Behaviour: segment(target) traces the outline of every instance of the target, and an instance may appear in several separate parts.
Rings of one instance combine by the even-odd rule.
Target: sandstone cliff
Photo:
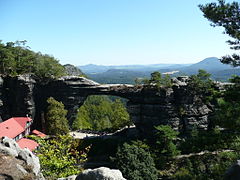
[[[132,120],[142,135],[152,135],[155,126],[161,124],[169,124],[175,129],[183,132],[192,129],[194,126],[200,129],[207,129],[210,123],[208,118],[212,115],[213,107],[211,104],[205,104],[202,100],[200,95],[192,93],[188,86],[187,78],[177,78],[173,79],[173,86],[170,88],[163,88],[159,89],[148,87],[130,85],[116,84],[109,84],[103,85],[82,77],[71,76],[63,77],[59,79],[46,82],[37,82],[28,75],[12,77],[4,77],[0,78],[0,115],[3,120],[13,116],[31,116],[34,120],[34,128],[42,129],[44,125],[44,113],[46,109],[46,99],[51,96],[57,100],[62,101],[68,111],[68,119],[70,124],[71,124],[76,115],[78,108],[83,104],[88,95],[113,95],[123,97],[128,99],[127,108]]]

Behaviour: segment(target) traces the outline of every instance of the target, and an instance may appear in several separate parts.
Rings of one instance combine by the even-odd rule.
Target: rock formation
[[[119,96],[128,99],[127,108],[132,120],[141,134],[146,135],[152,135],[155,126],[162,124],[166,124],[170,125],[175,129],[183,132],[190,130],[194,127],[201,129],[207,129],[209,125],[209,117],[213,110],[213,106],[202,101],[201,97],[192,93],[188,86],[187,77],[181,77],[173,79],[173,86],[170,88],[161,88],[159,89],[151,87],[117,84],[110,84],[102,85],[83,77],[69,76],[43,83],[38,83],[29,76],[25,75],[26,76],[8,77],[2,77],[0,80],[0,115],[3,120],[13,116],[24,116],[28,115],[34,118],[34,124],[35,128],[41,129],[44,122],[44,113],[46,110],[46,99],[51,96],[57,100],[62,101],[68,111],[68,119],[71,124],[75,117],[78,109],[89,95],[110,95]]]
[[[110,169],[106,167],[99,167],[101,168],[92,169],[88,169],[84,170],[81,174],[77,175],[73,175],[65,178],[58,178],[58,180],[126,180],[122,175],[121,171],[114,169]]]
[[[101,167],[99,168],[93,169],[89,169],[85,170],[80,174],[76,177],[76,180],[91,180],[95,179],[104,180],[125,180],[127,179],[123,178],[122,174],[119,170],[111,169],[105,167]]]
[[[65,64],[67,65],[64,65],[65,71],[68,76],[83,76],[84,74],[81,70],[73,65],[69,64]]]
[[[22,76],[10,77],[2,77],[0,81],[0,91],[1,89],[0,96],[1,100],[0,107],[1,117],[4,121],[5,120],[12,117],[21,116],[29,116],[27,115],[34,117],[35,115],[34,91],[36,81],[28,75],[20,75]]]
[[[26,179],[43,180],[45,179],[41,173],[40,170],[40,165],[38,157],[35,156],[32,152],[25,148],[26,149],[21,149],[15,141],[9,138],[5,137],[3,137],[0,141],[0,179],[7,179],[22,180]]]

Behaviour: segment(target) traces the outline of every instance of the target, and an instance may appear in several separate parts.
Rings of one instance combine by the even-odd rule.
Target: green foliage
[[[228,102],[239,102],[240,100],[240,95],[239,97],[240,93],[239,91],[240,85],[240,76],[232,76],[232,78],[228,80],[232,83],[233,83],[232,85],[228,86],[225,92],[224,93],[224,100]]]
[[[154,84],[159,87],[161,84],[162,76],[161,78],[161,73],[156,71],[156,72],[151,73],[151,77],[149,81],[149,84]]]
[[[199,5],[200,8],[203,13],[205,18],[212,22],[211,26],[219,26],[224,28],[226,30],[223,32],[227,34],[233,39],[226,42],[231,46],[231,49],[238,50],[240,49],[240,23],[239,25],[240,19],[240,3],[235,1],[230,3],[226,3],[225,0],[218,0],[218,3],[209,3],[205,5]],[[234,54],[231,56],[226,56],[221,59],[222,64],[223,63],[230,64],[233,66],[240,66],[240,57],[238,54]]]
[[[124,105],[120,100],[121,99],[117,99],[113,102],[112,107],[112,112],[113,110],[112,119],[111,117],[110,121],[112,124],[112,128],[116,130],[128,125],[128,126],[131,125],[130,118],[130,117],[125,106]]]
[[[135,146],[143,149],[148,152],[150,151],[150,146],[144,141],[138,140],[135,140],[131,141],[131,144]]]
[[[165,77],[162,78],[162,82],[163,86],[167,87],[171,87],[172,85],[172,83],[170,75],[167,74],[163,76]]]
[[[25,45],[27,41],[16,41],[15,43],[11,42],[6,43],[6,45],[0,42],[0,73],[5,75],[9,75],[13,76],[21,74],[33,74],[37,79],[54,78],[59,77],[65,75],[64,67],[58,63],[58,62],[55,58],[48,55],[44,55],[40,53],[36,53],[30,50],[28,46]]]
[[[89,96],[85,102],[83,106],[80,107],[78,112],[77,117],[73,123],[72,127],[74,130],[81,129],[86,129],[100,131],[114,131],[123,127],[131,124],[129,115],[127,112],[126,108],[119,98],[112,101],[106,96]]]
[[[178,180],[191,180],[195,179],[191,173],[188,169],[181,167],[183,168],[181,168],[173,175],[173,179]]]
[[[64,105],[60,102],[56,101],[54,98],[50,97],[47,101],[48,105],[46,117],[46,126],[47,134],[53,135],[66,134],[69,132],[68,120],[66,118],[67,110],[64,109]]]
[[[162,156],[167,157],[173,157],[179,154],[180,153],[177,149],[176,145],[173,143],[176,139],[178,134],[179,134],[178,132],[173,130],[170,126],[166,125],[161,125],[154,128],[157,130],[156,137],[157,135],[156,147],[157,153]]]
[[[223,152],[215,154],[207,153],[202,155],[198,155],[192,156],[188,158],[184,158],[178,159],[174,162],[176,171],[175,172],[171,178],[172,179],[180,180],[191,179],[196,180],[215,179],[213,180],[218,179],[218,180],[223,179],[223,176],[228,168],[239,158],[239,153],[235,152]]]
[[[48,179],[56,179],[60,177],[66,177],[71,175],[78,174],[82,171],[81,167],[77,166],[77,164],[81,164],[85,162],[86,160],[86,152],[88,151],[88,147],[85,152],[80,152],[76,150],[80,143],[79,141],[73,139],[71,136],[67,135],[61,135],[50,139],[42,139],[38,138],[38,143],[40,144],[40,148],[36,151],[36,153],[39,158],[43,175]]]
[[[37,76],[37,78],[43,79],[50,78],[60,77],[64,75],[65,75],[65,71],[63,66],[59,64],[57,60],[55,58],[48,55],[43,55],[39,53],[38,52],[36,59],[34,63],[34,67],[35,69],[33,73]]]
[[[214,128],[214,129],[207,131],[200,131],[196,132],[196,130],[193,130],[191,134],[193,135],[184,139],[183,139],[179,146],[179,148],[183,154],[196,153],[198,153],[204,151],[209,151],[209,152],[226,150],[232,150],[238,152],[240,149],[240,136],[239,132],[231,132],[223,130],[221,130],[218,128]]]
[[[110,158],[111,157],[115,156],[118,146],[120,146],[127,140],[124,138],[102,138],[97,137],[93,138],[85,138],[83,142],[79,148],[79,150],[82,150],[90,146],[91,146],[90,151],[89,149],[88,155],[89,159],[98,161],[100,158],[100,161],[102,161],[104,156],[106,158],[105,160],[111,163]]]
[[[176,144],[173,142],[176,140],[177,136],[179,133],[178,132],[173,130],[170,126],[166,125],[161,125],[154,128],[157,130],[156,135],[156,141],[154,146],[152,147],[151,151],[153,152],[153,156],[156,164],[156,167],[162,170],[164,170],[169,165],[167,165],[172,159],[174,157],[180,153],[180,152],[177,148]]]
[[[76,118],[73,122],[72,127],[73,130],[84,129],[88,129],[88,130],[92,129],[92,125],[91,125],[89,117],[89,113],[87,109],[86,110],[86,106],[81,106],[81,108],[79,108],[78,113]]]
[[[228,132],[221,131],[217,128],[215,128],[215,129],[207,131],[201,131],[193,130],[191,134],[193,136],[188,137],[181,142],[179,147],[182,153],[186,154],[191,153],[197,153],[199,152],[208,150],[209,151],[215,151],[224,149],[228,149],[237,150],[240,148],[239,144],[240,142],[237,134],[232,134]]]
[[[155,86],[159,89],[161,86],[166,87],[170,87],[172,86],[171,77],[167,74],[162,77],[162,74],[160,72],[156,71],[152,73],[151,72],[151,76],[150,79],[142,79],[143,84],[150,86],[151,84],[151,86]],[[137,84],[141,83],[142,82],[138,80],[140,79],[136,79],[135,82]]]
[[[118,169],[123,173],[123,175],[126,179],[137,180],[156,180],[157,178],[157,171],[155,167],[154,162],[149,152],[146,151],[142,148],[135,145],[131,145],[124,142],[123,146],[119,147],[116,154],[116,158],[114,160]]]
[[[193,95],[197,94],[198,95],[202,97],[203,101],[208,102],[214,100],[217,95],[217,93],[214,89],[213,82],[210,78],[211,74],[207,73],[205,70],[201,70],[200,68],[197,75],[191,75],[190,78],[189,83],[188,85],[190,89],[189,93],[190,93]]]
[[[240,102],[233,103],[229,102],[227,102],[223,101],[220,105],[220,106],[216,113],[215,120],[216,124],[224,128],[230,129],[235,131],[236,130],[240,130]]]
[[[240,77],[238,76],[234,76],[231,80],[230,78],[230,82],[234,83],[228,87],[224,93],[222,99],[219,99],[218,103],[219,107],[215,114],[216,114],[215,119],[215,123],[221,127],[229,129],[233,131],[239,131],[240,129],[240,90],[239,92],[240,86]]]

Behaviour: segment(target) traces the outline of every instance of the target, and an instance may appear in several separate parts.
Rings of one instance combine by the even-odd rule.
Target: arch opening
[[[118,96],[104,95],[89,95],[84,102],[83,105],[78,108],[76,117],[73,121],[72,126],[72,130],[79,131],[91,132],[96,133],[111,133],[128,126],[132,125],[131,119],[129,114],[127,110],[127,105],[128,99],[123,98]]]

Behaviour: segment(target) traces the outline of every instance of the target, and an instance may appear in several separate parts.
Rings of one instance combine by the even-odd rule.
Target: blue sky
[[[27,40],[27,44],[33,50],[52,55],[58,59],[63,64],[69,63],[76,65],[82,65],[91,63],[96,64],[112,65],[135,64],[180,63],[192,63],[197,62],[207,57],[220,57],[231,52],[225,41],[229,39],[227,35],[222,34],[223,29],[210,27],[209,22],[203,17],[202,13],[197,6],[209,2],[214,2],[214,0],[173,0],[169,1],[161,0],[0,0],[0,39],[4,42],[20,40]]]

